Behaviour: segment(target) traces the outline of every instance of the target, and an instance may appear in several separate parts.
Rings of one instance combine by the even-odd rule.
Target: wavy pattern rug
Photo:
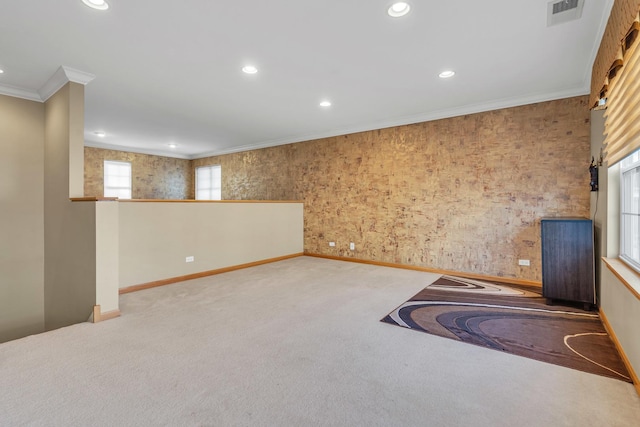
[[[498,284],[449,276],[443,276],[385,317],[381,321],[416,330],[579,370],[631,382],[630,376],[613,343],[606,331],[597,313],[566,305],[546,305],[546,300],[536,288],[524,286]]]

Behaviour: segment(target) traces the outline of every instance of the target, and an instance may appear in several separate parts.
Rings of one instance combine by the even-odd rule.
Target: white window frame
[[[196,200],[221,200],[221,189],[222,185],[221,180],[221,165],[210,165],[206,166],[197,167],[195,171],[195,181],[196,179],[195,194]]]
[[[619,257],[632,268],[640,273],[640,150],[631,154],[620,162],[620,248]]]
[[[107,160],[104,160],[104,197],[117,197],[120,199],[132,199],[132,171],[131,162]],[[115,173],[110,173],[113,172],[115,167]]]

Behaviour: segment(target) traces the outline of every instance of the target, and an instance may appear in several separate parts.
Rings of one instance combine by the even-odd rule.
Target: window
[[[637,151],[621,161],[620,168],[621,172],[620,189],[621,200],[620,245],[620,258],[640,272],[640,151]]]
[[[104,163],[104,197],[117,197],[123,199],[131,199],[132,195],[131,164],[130,162],[111,161],[105,160]]]
[[[212,166],[196,167],[196,200],[221,200],[221,165],[214,165]]]

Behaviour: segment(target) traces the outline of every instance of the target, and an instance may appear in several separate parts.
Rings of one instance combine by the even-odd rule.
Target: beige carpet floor
[[[640,420],[640,400],[631,384],[402,328],[379,322],[379,318],[438,278],[432,274],[304,257],[121,296],[122,317],[97,324],[80,324],[0,345],[0,426],[44,425],[51,426],[396,426],[632,426]]]

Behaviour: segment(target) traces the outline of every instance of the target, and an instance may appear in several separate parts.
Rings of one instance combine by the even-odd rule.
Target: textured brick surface
[[[85,196],[103,196],[104,192],[103,180],[104,174],[104,160],[127,161],[132,163],[132,199],[184,199],[193,198],[193,175],[190,161],[181,159],[102,149],[90,147],[85,147],[85,175],[84,192]]]
[[[589,216],[589,173],[590,150],[588,96],[579,97],[428,122],[196,160],[193,165],[221,164],[224,199],[276,199],[303,200],[305,204],[305,250],[309,252],[515,278],[541,281],[540,218],[548,216]],[[531,259],[531,267],[518,267],[518,259]],[[349,251],[349,242],[355,242],[356,251]],[[336,247],[329,247],[328,241],[336,241]]]

